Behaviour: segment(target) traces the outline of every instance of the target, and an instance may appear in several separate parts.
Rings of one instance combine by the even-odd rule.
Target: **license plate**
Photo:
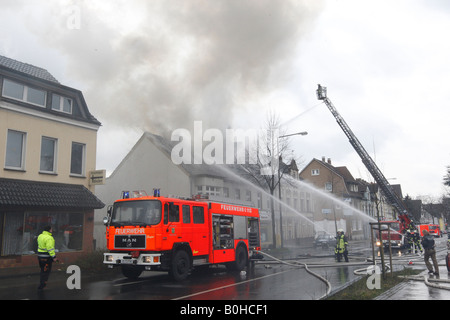
[[[121,262],[121,264],[133,264],[133,260],[131,259],[122,259]]]

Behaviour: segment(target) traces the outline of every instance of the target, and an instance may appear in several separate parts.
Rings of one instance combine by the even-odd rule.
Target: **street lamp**
[[[281,248],[283,248],[284,244],[283,237],[283,233],[282,214],[282,207],[281,200],[282,202],[281,193],[281,177],[280,168],[281,164],[280,162],[279,160],[278,166],[278,183],[279,199],[280,223],[280,230],[281,244]],[[279,152],[279,139],[282,138],[298,135],[304,136],[308,134],[308,132],[304,131],[300,132],[279,136],[277,140],[278,150]],[[281,152],[279,158],[280,161]]]
[[[300,132],[291,134],[283,135],[284,136],[279,136],[278,139],[282,138],[296,135],[300,135],[304,136],[308,134],[308,132],[304,131],[305,132]]]

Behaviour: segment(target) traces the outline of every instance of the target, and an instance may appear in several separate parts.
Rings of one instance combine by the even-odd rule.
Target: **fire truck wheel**
[[[175,253],[172,260],[172,264],[169,273],[173,278],[174,280],[179,281],[186,279],[189,273],[190,269],[190,261],[189,256],[186,251],[182,250],[179,250],[175,252]]]
[[[142,271],[142,269],[134,267],[135,266],[123,266],[121,267],[122,271],[122,274],[126,277],[130,279],[136,279],[141,275]]]
[[[241,271],[247,266],[248,260],[248,256],[245,245],[239,245],[236,250],[235,257],[235,261],[227,264],[227,268],[231,270]]]

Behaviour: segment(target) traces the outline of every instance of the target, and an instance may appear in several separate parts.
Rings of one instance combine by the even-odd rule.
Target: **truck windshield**
[[[114,209],[111,218],[111,225],[121,226],[130,225],[154,225],[158,224],[161,220],[162,213],[162,209],[161,202],[157,200],[138,200],[134,201],[128,201],[118,202],[114,204]]]

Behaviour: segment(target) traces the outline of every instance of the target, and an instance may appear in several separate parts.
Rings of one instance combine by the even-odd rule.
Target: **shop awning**
[[[18,207],[23,208],[46,209],[80,209],[84,210],[89,209],[100,209],[104,207],[104,203],[98,199],[95,195],[82,185],[54,183],[20,180],[0,178],[0,209]]]

